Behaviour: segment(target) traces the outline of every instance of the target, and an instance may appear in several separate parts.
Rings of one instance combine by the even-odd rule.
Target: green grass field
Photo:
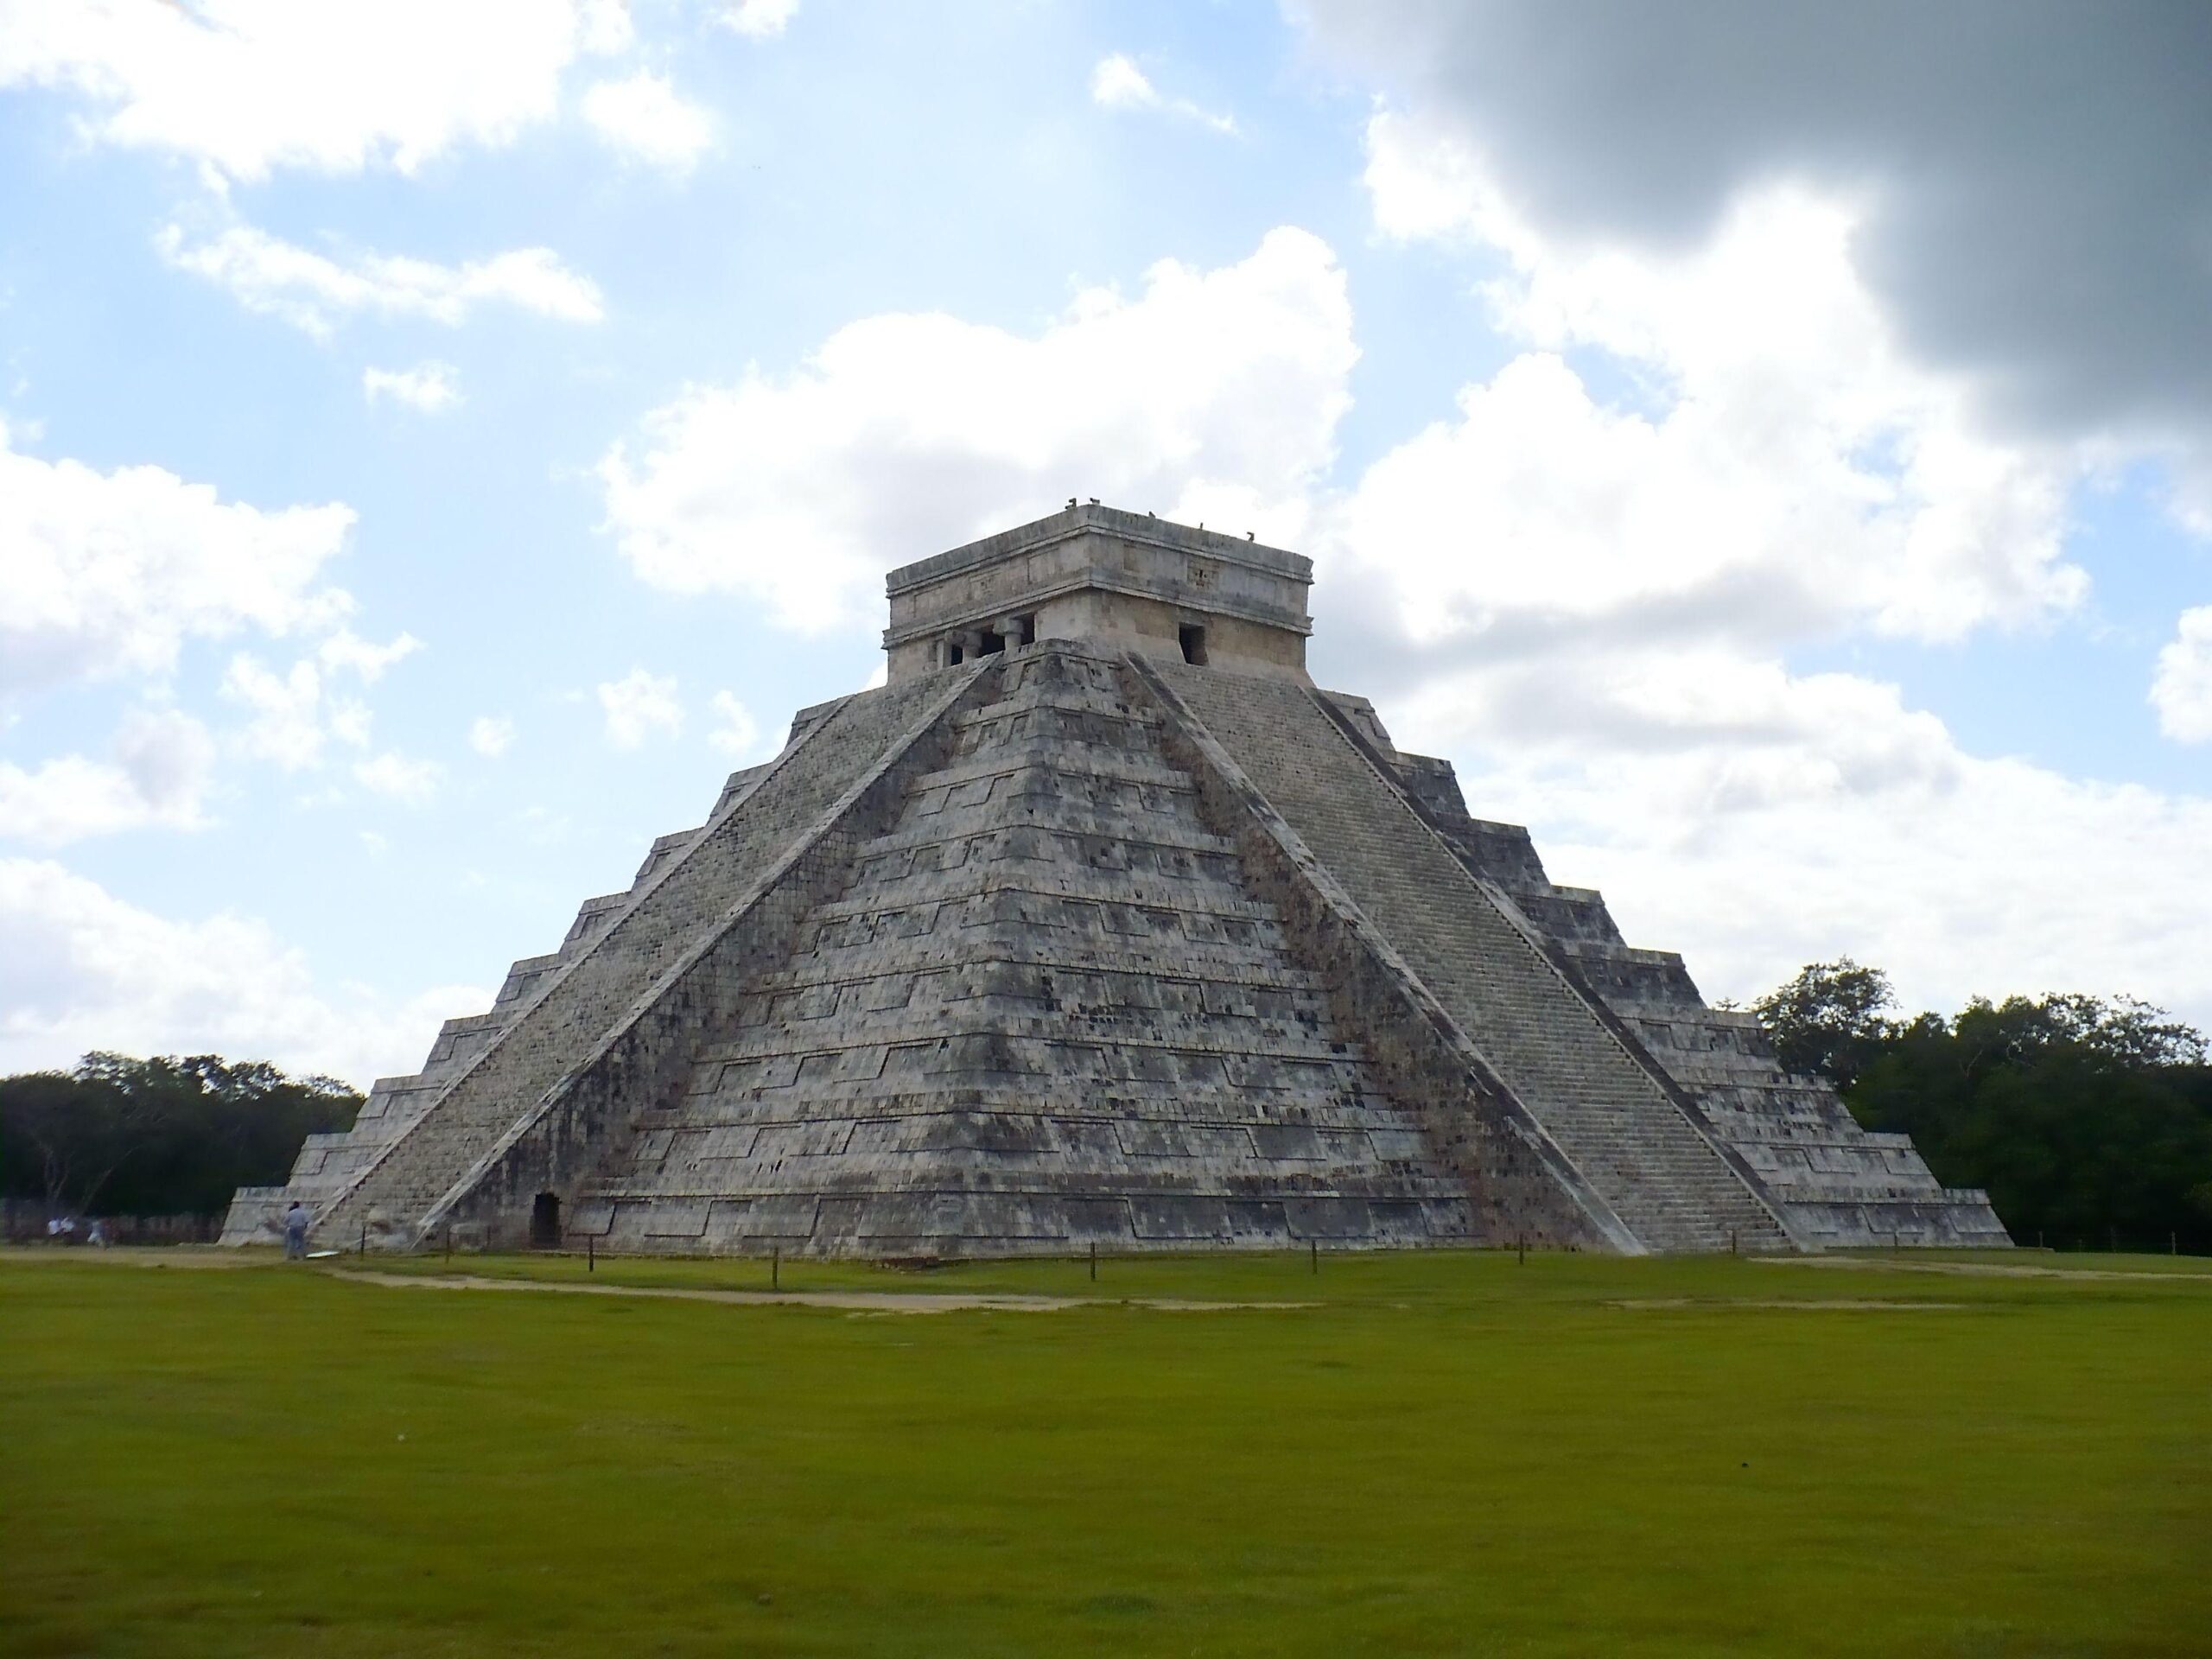
[[[1041,1294],[1098,1300],[1059,1311],[931,1313],[391,1287],[271,1263],[187,1271],[193,1256],[94,1260],[79,1252],[0,1254],[0,1653],[63,1655],[1255,1654],[2201,1656],[2212,1650],[2212,1263],[2128,1257],[2005,1257],[2061,1271],[2036,1278],[1912,1271],[1950,1263],[1916,1255],[1849,1266],[1468,1254],[1197,1260],[1044,1262],[900,1274],[862,1267],[785,1266],[783,1291]],[[763,1289],[767,1264],[455,1259],[452,1271],[607,1286]],[[1123,1305],[1146,1296],[1307,1305],[1199,1312]],[[376,1268],[442,1274],[431,1257]]]

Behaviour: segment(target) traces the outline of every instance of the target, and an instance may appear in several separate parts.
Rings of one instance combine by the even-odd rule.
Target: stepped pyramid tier
[[[775,759],[729,778],[704,825],[658,840],[627,892],[587,901],[558,950],[517,962],[490,1012],[448,1022],[419,1074],[380,1080],[351,1132],[310,1138],[286,1187],[239,1192],[224,1237],[263,1238],[294,1197],[313,1210],[319,1243],[410,1249],[442,1240],[655,1251],[894,1257],[1284,1245],[1536,1244],[1630,1252],[2009,1243],[1982,1192],[1942,1189],[1904,1137],[1863,1132],[1826,1085],[1784,1073],[1747,1015],[1707,1008],[1676,956],[1628,946],[1596,893],[1552,884],[1523,830],[1471,817],[1448,764],[1399,751],[1364,699],[1316,690],[1304,667],[1311,564],[1294,554],[1141,516],[1072,503],[1065,512],[892,572],[886,685],[802,712]]]

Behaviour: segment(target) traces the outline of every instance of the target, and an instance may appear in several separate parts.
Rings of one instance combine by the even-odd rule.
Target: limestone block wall
[[[1428,1156],[1416,1126],[1377,1090],[1362,1045],[1331,1025],[1319,987],[1289,961],[1274,907],[1251,893],[1232,845],[1199,823],[1193,780],[1160,753],[1156,716],[1128,705],[1112,657],[1052,642],[1007,653],[992,699],[957,716],[952,753],[911,783],[898,821],[854,850],[850,887],[805,918],[789,960],[752,977],[726,1031],[700,1051],[682,1100],[642,1119],[634,1141],[586,1185],[569,1228],[610,1249],[931,1256],[1287,1244],[1311,1238],[1352,1247],[1464,1240],[1471,1236],[1464,1192]]]
[[[856,851],[895,818],[912,779],[942,760],[955,711],[984,694],[1000,665],[989,662],[921,682],[927,696],[875,695],[874,705],[849,712],[838,760],[867,759],[869,763],[757,874],[751,887],[716,910],[711,925],[639,995],[635,1004],[534,1109],[524,1114],[423,1213],[425,1232],[450,1221],[488,1243],[527,1243],[536,1195],[550,1192],[571,1216],[582,1185],[620,1156],[639,1117],[671,1103],[703,1043],[729,1023],[747,981],[786,960],[801,920],[850,882]],[[919,716],[904,732],[886,731],[919,701]],[[657,846],[646,872],[681,849]]]
[[[1203,626],[1208,661],[1243,673],[1269,675],[1311,684],[1305,664],[1305,635],[1281,626],[1200,609],[1195,603],[1085,589],[1040,604],[1035,614],[1039,639],[1082,642],[1092,647],[1118,651],[1130,648],[1166,656],[1179,655],[1180,630],[1185,621],[1196,620]]]
[[[1203,622],[1221,661],[1235,661],[1247,671],[1304,679],[1305,639],[1312,626],[1306,602],[1313,569],[1306,557],[1236,537],[1108,507],[1072,504],[1064,512],[893,570],[887,580],[890,625],[883,636],[893,683],[938,666],[944,645],[964,629],[986,628],[1009,614],[1033,619],[1032,639],[1082,640],[1118,647],[1145,639],[1172,653],[1182,622]]]

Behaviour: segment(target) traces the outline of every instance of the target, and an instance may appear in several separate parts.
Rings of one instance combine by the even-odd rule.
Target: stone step
[[[1153,664],[1433,993],[1576,1166],[1649,1249],[1707,1249],[1732,1231],[1757,1249],[1780,1246],[1785,1238],[1771,1211],[1464,868],[1438,836],[1300,687],[1160,664]]]
[[[730,900],[751,885],[947,687],[924,680],[852,698],[813,720],[804,738],[751,785],[739,804],[634,891],[619,913],[558,971],[527,1008],[459,1073],[412,1132],[382,1151],[318,1216],[317,1230],[342,1238],[356,1233],[374,1212],[406,1233],[562,1077],[606,1038],[662,973],[675,967],[706,928],[715,926]]]
[[[1008,664],[1009,694],[963,716],[953,761],[916,779],[896,823],[854,851],[854,885],[801,924],[791,958],[752,976],[721,1033],[699,1054],[682,1108],[641,1130],[630,1162],[601,1178],[594,1192],[651,1205],[678,1178],[695,1198],[726,1180],[779,1204],[807,1205],[865,1182],[874,1198],[961,1179],[954,1231],[973,1237],[1005,1225],[975,1205],[1051,1176],[1037,1203],[1095,1205],[1103,1185],[1153,1180],[1150,1164],[1113,1137],[1152,1135],[1174,1156],[1163,1171],[1187,1186],[1394,1202],[1465,1232],[1465,1198],[1398,1109],[1371,1083],[1358,1048],[1331,1033],[1319,983],[1290,959],[1274,911],[1247,894],[1232,843],[1206,830],[1196,811],[1195,785],[1158,750],[1158,717],[1123,702],[1113,663],[1046,652]],[[1117,1129],[1102,1108],[1131,1115]]]

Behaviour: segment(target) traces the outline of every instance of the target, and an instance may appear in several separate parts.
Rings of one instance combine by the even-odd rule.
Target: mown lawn
[[[2107,1257],[2008,1259],[2143,1277],[1985,1278],[1899,1270],[1927,1257],[1839,1267],[1473,1254],[1243,1258],[1102,1262],[1095,1304],[1058,1312],[884,1314],[614,1297],[399,1289],[267,1262],[232,1270],[175,1271],[73,1253],[61,1262],[0,1255],[0,1653],[137,1655],[1266,1654],[2201,1656],[2212,1649],[2212,1264]],[[907,1273],[786,1264],[784,1288],[1093,1294],[1085,1263],[1045,1262]],[[453,1270],[618,1283],[762,1287],[766,1264],[455,1259]],[[1296,1301],[1307,1306],[1184,1313],[1119,1305],[1120,1296]]]

